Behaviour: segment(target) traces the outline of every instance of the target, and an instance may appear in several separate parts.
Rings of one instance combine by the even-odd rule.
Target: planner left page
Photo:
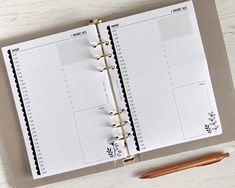
[[[96,55],[101,53],[100,47],[92,48],[93,42],[98,42],[98,36],[94,25],[88,26],[41,38],[5,47],[2,50],[14,98],[32,172],[35,179],[90,166],[110,161],[124,156],[122,142],[113,140],[113,135],[117,133],[110,127],[110,122],[114,120],[109,117],[107,112],[113,108],[113,102],[109,91],[107,75],[96,70],[102,65],[102,61],[97,62]]]

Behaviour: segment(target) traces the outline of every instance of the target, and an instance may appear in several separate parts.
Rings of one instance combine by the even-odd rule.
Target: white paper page
[[[113,51],[115,55],[109,61],[109,65],[116,64],[117,69],[113,71],[113,78],[120,86],[116,86],[116,92],[122,105],[129,107],[129,119],[132,126],[132,133],[136,139],[135,146],[131,145],[130,147],[133,153],[147,151],[180,143],[204,138],[221,134],[222,130],[209,73],[207,62],[202,43],[195,13],[192,1],[186,2],[163,8],[108,22],[102,23],[99,27],[101,31],[103,40],[109,40],[113,45],[113,49],[110,47],[106,47],[106,52]],[[127,102],[125,105],[125,96]]]
[[[103,61],[97,62],[96,55],[102,53],[100,48],[94,49],[91,44],[98,41],[98,38],[95,26],[88,26],[54,35],[10,46],[3,48],[3,53],[20,121],[23,133],[31,167],[34,178],[39,178],[98,164],[124,157],[122,142],[109,139],[118,134],[117,130],[113,130],[110,125],[114,120],[108,117],[108,111],[113,108],[113,104],[108,83],[107,75],[96,70],[103,64]],[[13,58],[11,63],[9,59],[9,54]],[[19,93],[21,95],[23,106],[20,101]],[[13,70],[17,74],[14,79]],[[29,138],[28,133],[31,134],[31,143]],[[17,82],[19,89],[15,88]],[[21,112],[24,107],[25,113]]]

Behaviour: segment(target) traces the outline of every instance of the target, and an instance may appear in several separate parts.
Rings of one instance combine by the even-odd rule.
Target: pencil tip
[[[230,155],[230,153],[224,153],[223,156],[225,157],[229,157]]]

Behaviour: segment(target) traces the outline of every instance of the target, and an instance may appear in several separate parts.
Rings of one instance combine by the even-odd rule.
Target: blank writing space
[[[204,135],[205,133],[204,125],[208,122],[208,113],[212,111],[210,105],[208,98],[208,96],[206,86],[204,83],[195,83],[197,84],[193,84],[186,86],[174,89],[174,94],[178,111],[180,118],[185,139],[191,138]]]
[[[161,38],[163,42],[185,36],[192,34],[193,30],[192,31],[192,26],[189,14],[187,13],[182,13],[184,14],[175,15],[167,17],[162,18],[157,21],[160,33]]]
[[[56,45],[58,50],[62,65],[68,65],[81,62],[86,61],[91,58],[91,56],[89,52],[90,51],[90,47],[88,44],[87,38],[86,37],[82,37],[80,38],[59,43]]]
[[[111,134],[111,129],[109,124],[108,126],[107,120],[105,114],[105,108],[102,106],[98,107],[96,107],[81,111],[74,113],[75,120],[77,124],[78,130],[80,137],[81,144],[82,146],[84,159],[86,163],[91,163],[107,159],[109,158],[106,152],[107,140]]]

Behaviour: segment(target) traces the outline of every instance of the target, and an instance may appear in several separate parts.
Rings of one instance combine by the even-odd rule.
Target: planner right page
[[[109,40],[110,46],[105,47],[105,50],[113,53],[113,57],[109,59],[109,64],[113,65],[117,68],[113,72],[113,76],[117,98],[120,99],[120,104],[127,107],[127,113],[129,124],[131,128],[134,144],[131,148],[131,153],[138,153],[172,145],[213,136],[218,135],[222,133],[222,129],[214,95],[206,58],[192,1],[186,2],[139,14],[103,23],[99,27],[101,34],[102,40]]]

